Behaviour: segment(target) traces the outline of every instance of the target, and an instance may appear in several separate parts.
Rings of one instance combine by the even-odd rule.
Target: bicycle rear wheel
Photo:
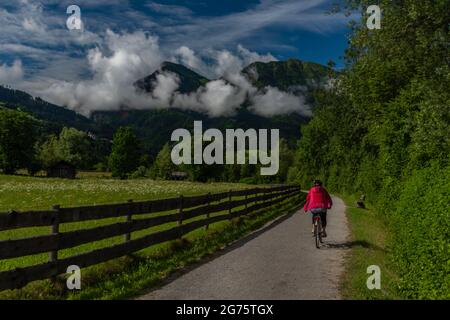
[[[314,225],[314,235],[316,248],[320,249],[320,234],[319,223],[316,221]]]
[[[319,221],[318,226],[319,224],[318,228],[319,232],[319,242],[322,243],[323,243],[322,234],[323,231],[321,221]]]

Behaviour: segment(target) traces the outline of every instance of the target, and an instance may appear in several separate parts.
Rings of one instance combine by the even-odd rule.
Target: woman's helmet
[[[314,181],[314,185],[317,186],[322,186],[322,181],[318,179],[315,179]]]

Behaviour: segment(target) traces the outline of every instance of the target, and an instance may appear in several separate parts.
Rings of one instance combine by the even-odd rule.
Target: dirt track
[[[339,283],[343,270],[343,261],[346,251],[349,232],[345,212],[345,205],[341,199],[333,197],[334,207],[328,212],[328,237],[324,239],[324,247],[316,250],[311,233],[311,216],[302,210],[274,221],[247,237],[241,240],[224,250],[208,261],[192,267],[185,271],[175,275],[165,281],[164,285],[138,299],[339,299]]]

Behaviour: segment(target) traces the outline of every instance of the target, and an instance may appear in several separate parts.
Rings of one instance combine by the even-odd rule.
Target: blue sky
[[[332,58],[340,68],[347,41],[346,36],[348,19],[341,14],[333,15],[325,14],[336,0],[228,0],[224,1],[204,0],[146,0],[142,1],[124,0],[19,0],[0,2],[0,24],[2,28],[0,35],[0,83],[8,84],[59,103],[71,104],[56,97],[54,92],[69,88],[80,91],[89,84],[84,81],[118,85],[156,70],[162,61],[167,60],[182,63],[212,78],[221,76],[254,61],[283,60],[293,58],[325,64]],[[81,8],[83,30],[68,30],[66,26],[66,8],[74,3]]]

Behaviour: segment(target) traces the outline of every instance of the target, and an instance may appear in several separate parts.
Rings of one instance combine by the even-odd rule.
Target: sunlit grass
[[[107,178],[99,178],[88,174],[74,180],[18,176],[12,176],[0,175],[0,211],[15,210],[24,210],[47,209],[54,205],[60,205],[64,207],[84,205],[89,205],[124,202],[128,200],[147,200],[184,195],[192,195],[205,194],[209,192],[214,193],[245,188],[251,186],[233,183],[200,183],[181,181],[160,181],[148,179],[122,180]]]
[[[137,200],[147,200],[165,198],[183,195],[195,195],[227,191],[231,189],[235,190],[250,187],[242,184],[218,183],[199,183],[175,181],[157,181],[148,179],[128,180],[121,180],[93,177],[89,173],[82,178],[73,180],[18,176],[10,176],[0,175],[0,211],[11,209],[22,211],[26,210],[47,209],[56,204],[66,207],[124,202],[130,199]],[[124,235],[113,237],[58,251],[59,258],[63,258],[97,249],[119,244],[124,241]],[[0,260],[0,271],[10,270],[14,268],[48,262],[48,253],[27,256]],[[4,231],[0,231],[0,240],[13,239],[50,234],[50,227],[33,227]],[[60,224],[60,232],[65,232],[82,229],[92,228],[124,221],[125,217],[119,217],[99,220]],[[131,233],[133,239],[157,231],[164,230],[176,226],[175,222]],[[159,214],[151,214],[135,216],[137,218],[155,217]],[[170,214],[176,211],[169,211],[160,214]],[[189,220],[194,221],[200,217]]]
[[[347,215],[350,227],[352,248],[346,262],[346,272],[342,284],[342,293],[345,299],[371,300],[378,299],[400,299],[399,295],[397,291],[398,277],[392,263],[392,257],[389,245],[389,240],[392,235],[390,230],[382,219],[368,203],[366,209],[356,208],[354,205],[357,199],[355,196],[342,196],[347,205]],[[368,276],[367,267],[371,265],[376,265],[380,267],[381,273],[381,289],[368,290],[366,283]]]

